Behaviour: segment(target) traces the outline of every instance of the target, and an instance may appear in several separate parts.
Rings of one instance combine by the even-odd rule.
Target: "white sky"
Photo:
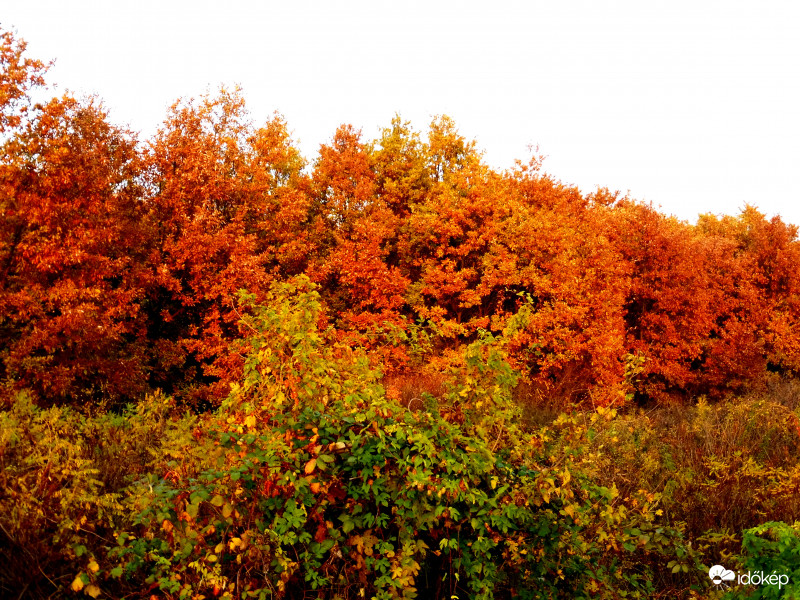
[[[353,123],[371,140],[397,111],[423,133],[434,114],[450,114],[466,137],[476,140],[490,165],[502,169],[530,156],[527,146],[538,145],[549,173],[588,192],[602,185],[660,205],[663,211],[693,222],[701,212],[736,214],[746,203],[800,225],[800,2],[684,1],[506,1],[480,2],[290,1],[108,0],[89,1],[0,0],[0,28],[12,28],[28,42],[31,57],[57,60],[48,79],[75,94],[96,93],[104,100],[113,120],[150,136],[174,100],[240,83],[256,123],[277,110],[285,116],[303,153],[310,159],[341,123]]]

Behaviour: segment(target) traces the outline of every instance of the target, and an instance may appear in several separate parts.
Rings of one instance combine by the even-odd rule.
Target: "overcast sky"
[[[0,0],[0,25],[27,40],[30,56],[57,61],[48,78],[63,91],[101,96],[113,120],[150,136],[175,100],[239,83],[255,121],[263,121],[276,110],[285,116],[303,153],[311,159],[342,122],[361,128],[366,139],[374,138],[396,112],[424,132],[434,114],[451,115],[463,135],[476,140],[489,164],[501,170],[529,157],[528,145],[538,145],[547,172],[588,192],[602,185],[661,206],[663,211],[693,222],[703,212],[735,214],[747,203],[800,225],[800,2],[606,1],[383,2],[379,1],[138,1]]]

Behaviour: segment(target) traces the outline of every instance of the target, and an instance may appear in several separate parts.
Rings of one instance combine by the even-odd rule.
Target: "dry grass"
[[[557,418],[559,414],[564,412],[566,404],[563,397],[543,387],[522,380],[513,391],[513,398],[522,409],[522,422],[525,427],[532,429],[537,429],[550,424]]]
[[[403,407],[415,412],[426,407],[426,397],[429,396],[435,399],[441,398],[446,392],[444,375],[427,373],[419,371],[409,371],[402,373],[397,373],[386,376],[383,381],[388,397],[394,399]]]

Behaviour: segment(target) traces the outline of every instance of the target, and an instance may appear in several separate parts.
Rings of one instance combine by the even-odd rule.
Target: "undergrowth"
[[[119,413],[36,407],[24,393],[0,417],[0,530],[6,550],[0,569],[0,589],[4,596],[42,598],[57,596],[203,598],[694,598],[715,596],[707,567],[718,563],[745,568],[771,557],[771,565],[795,574],[796,521],[800,520],[797,385],[777,380],[760,393],[712,405],[701,398],[690,408],[557,410],[523,382],[506,359],[506,334],[484,334],[436,367],[383,378],[363,353],[337,341],[331,330],[319,330],[320,297],[305,278],[275,286],[263,305],[241,296],[250,307],[244,376],[218,410],[201,415],[182,413],[171,399],[157,393]]]

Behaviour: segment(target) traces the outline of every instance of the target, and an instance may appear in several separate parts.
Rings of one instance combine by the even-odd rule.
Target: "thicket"
[[[110,123],[99,100],[64,97],[33,104],[30,90],[44,85],[45,64],[25,57],[25,44],[6,31],[0,41],[0,419],[0,591],[15,598],[87,593],[90,597],[573,598],[715,597],[707,573],[711,564],[800,569],[797,563],[798,392],[794,378],[800,365],[800,247],[796,227],[747,207],[737,217],[703,215],[694,226],[603,189],[587,196],[545,174],[538,156],[501,174],[489,168],[448,117],[434,118],[425,139],[397,116],[376,141],[365,142],[352,126],[341,126],[311,165],[299,154],[280,115],[254,127],[236,90],[175,103],[155,137],[145,141]]]

